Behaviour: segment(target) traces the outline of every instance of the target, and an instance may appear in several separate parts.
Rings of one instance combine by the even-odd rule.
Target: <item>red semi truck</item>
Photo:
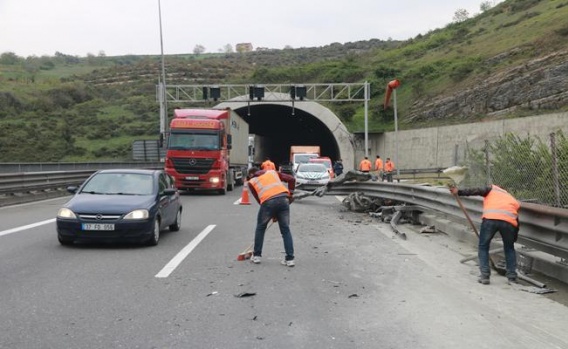
[[[170,134],[168,138],[165,165],[166,172],[175,178],[175,184],[178,189],[193,190],[215,190],[222,194],[234,189],[234,185],[243,185],[248,167],[248,125],[235,111],[228,109],[174,109],[174,117],[170,125]]]

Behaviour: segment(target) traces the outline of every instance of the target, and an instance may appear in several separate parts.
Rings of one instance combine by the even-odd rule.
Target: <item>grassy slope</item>
[[[380,48],[359,50],[335,44],[330,47],[228,55],[179,55],[166,57],[169,84],[329,82],[371,81],[372,99],[370,106],[369,129],[373,131],[393,130],[392,111],[385,113],[381,111],[386,83],[395,78],[402,80],[402,86],[397,90],[400,128],[433,126],[429,123],[411,124],[404,122],[415,101],[442,95],[473,86],[492,74],[554,51],[566,48],[568,25],[568,0],[508,0],[489,11],[461,23],[455,23],[403,43],[389,43]],[[73,140],[55,147],[50,153],[62,160],[86,160],[94,157],[105,158],[130,157],[129,146],[133,140],[157,138],[159,124],[158,109],[154,90],[159,74],[159,56],[98,57],[94,60],[85,58],[71,64],[56,62],[52,69],[31,71],[24,65],[0,65],[0,93],[13,95],[23,106],[0,117],[1,138],[10,136],[11,140],[0,141],[0,150],[38,145],[28,139],[34,134],[45,141],[60,138],[70,133]],[[344,122],[351,131],[363,130],[364,125],[364,110],[359,104],[341,114],[341,106],[327,105],[345,117]],[[62,110],[46,107],[56,97],[63,98],[79,83],[81,92],[74,102]],[[24,152],[2,152],[14,161],[23,161]],[[61,155],[73,153],[72,147],[83,149],[72,155]],[[26,131],[31,123],[36,127]]]

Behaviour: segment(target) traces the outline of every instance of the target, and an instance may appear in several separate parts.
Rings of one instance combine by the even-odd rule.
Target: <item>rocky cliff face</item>
[[[413,105],[408,117],[410,121],[421,121],[434,119],[455,118],[467,119],[475,116],[484,115],[490,118],[509,113],[520,109],[535,111],[557,110],[568,106],[568,50],[564,50],[531,60],[525,63],[494,74],[478,82],[475,87],[464,90],[457,91],[453,94],[435,98],[427,101],[418,101]],[[501,60],[505,59],[516,52],[510,52],[493,58],[487,61],[487,65],[492,65]]]

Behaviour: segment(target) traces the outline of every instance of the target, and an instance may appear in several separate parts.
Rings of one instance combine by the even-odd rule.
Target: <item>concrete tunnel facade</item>
[[[354,151],[351,134],[337,116],[327,108],[316,102],[310,101],[296,101],[292,107],[292,101],[285,101],[289,96],[282,94],[277,94],[282,101],[248,101],[248,96],[240,96],[230,101],[217,104],[217,108],[231,108],[243,118],[249,125],[249,133],[262,137],[260,153],[264,156],[269,156],[277,165],[289,161],[290,145],[319,145],[321,149],[321,155],[329,157],[334,161],[341,158],[347,171],[354,163]]]

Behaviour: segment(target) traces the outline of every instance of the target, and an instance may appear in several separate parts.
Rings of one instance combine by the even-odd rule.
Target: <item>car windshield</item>
[[[310,159],[309,162],[315,163],[319,163],[324,165],[326,168],[331,169],[331,162],[328,160],[322,160]]]
[[[298,172],[327,172],[327,170],[324,165],[320,164],[315,164],[306,163],[308,164],[303,164],[298,168]]]
[[[113,195],[151,195],[153,192],[153,180],[152,176],[148,174],[130,173],[100,173],[93,176],[85,185],[82,189],[81,193]]]

